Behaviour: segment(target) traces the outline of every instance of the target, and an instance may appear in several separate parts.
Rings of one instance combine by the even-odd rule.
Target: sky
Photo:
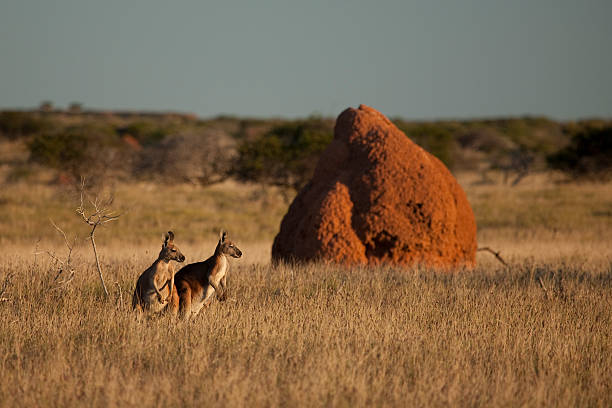
[[[380,0],[376,1],[294,0],[173,0],[0,0],[0,108],[32,108],[47,100],[60,108],[76,101],[91,109],[167,110],[194,113],[203,117],[226,115],[258,117],[304,117],[310,115],[336,116],[348,106],[369,105],[392,117],[412,119],[474,118],[531,115],[563,120],[598,117],[612,118],[612,0]]]

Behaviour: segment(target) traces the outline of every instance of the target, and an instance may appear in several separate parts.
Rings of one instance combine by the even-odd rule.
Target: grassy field
[[[111,297],[105,300],[85,237],[88,229],[73,212],[79,202],[73,190],[41,184],[6,183],[0,193],[0,291],[6,286],[0,306],[0,405],[5,406],[340,406],[612,406],[612,186],[608,184],[560,184],[548,175],[531,176],[514,188],[500,183],[480,186],[477,175],[459,175],[477,216],[479,245],[498,249],[511,266],[505,268],[488,253],[479,253],[477,269],[450,274],[416,268],[342,268],[321,265],[272,267],[269,263],[270,246],[287,204],[276,190],[230,183],[208,188],[181,185],[165,187],[152,184],[116,185],[114,206],[123,216],[95,234]],[[211,254],[219,228],[226,228],[246,255],[232,262],[229,301],[218,303],[189,323],[177,323],[166,317],[137,322],[128,307],[136,278],[157,257],[163,231],[174,229],[176,242],[191,263]],[[74,255],[75,278],[64,286],[55,281],[57,266],[45,251],[65,258],[63,239],[49,223],[49,218],[78,240]]]

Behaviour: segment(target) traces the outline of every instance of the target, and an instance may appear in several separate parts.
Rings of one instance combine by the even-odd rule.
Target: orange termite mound
[[[375,109],[362,105],[357,109],[350,108],[341,113],[336,122],[333,140],[320,157],[313,178],[297,195],[283,219],[272,248],[272,258],[276,261],[324,261],[342,264],[375,264],[386,263],[400,265],[419,264],[440,268],[474,266],[477,246],[475,218],[464,191],[442,162],[415,144],[383,115]]]

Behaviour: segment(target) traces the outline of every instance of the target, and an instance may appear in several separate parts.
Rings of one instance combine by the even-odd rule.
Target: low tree
[[[80,216],[85,223],[91,227],[88,237],[91,243],[99,276],[105,294],[108,299],[109,293],[105,283],[101,266],[99,260],[97,248],[95,241],[95,232],[98,227],[118,219],[120,215],[116,213],[110,208],[113,202],[112,194],[105,199],[100,199],[97,194],[93,199],[88,198],[89,205],[85,204],[85,180],[82,179],[80,190],[80,206],[76,209],[76,213]]]
[[[454,168],[457,152],[457,145],[453,131],[442,123],[412,123],[399,120],[394,123],[414,142],[439,159],[450,169]]]
[[[193,129],[165,136],[160,142],[147,145],[141,151],[133,171],[141,176],[145,175],[166,182],[188,182],[200,185],[208,185],[218,183],[229,177],[235,153],[235,142],[230,135],[221,130],[213,128],[205,128],[201,129]]]
[[[71,102],[69,106],[68,107],[68,112],[74,114],[78,114],[82,113],[83,108],[83,104],[79,102]]]
[[[597,180],[609,180],[612,176],[612,126],[604,126],[606,127],[580,129],[573,136],[569,145],[557,152],[548,156],[548,163],[551,168],[562,171],[574,178],[581,178]]]
[[[113,127],[106,124],[88,124],[69,127],[60,131],[45,132],[35,136],[28,145],[30,153],[30,161],[56,169],[69,175],[73,180],[78,181],[82,177],[94,178],[99,181],[108,180],[109,176],[125,170],[129,162],[125,156],[129,153]]]
[[[53,122],[47,119],[42,118],[37,115],[30,112],[14,111],[2,111],[0,114],[0,134],[10,139],[16,139],[20,137],[34,135],[52,129],[54,126]]]
[[[39,106],[39,111],[44,112],[52,112],[53,110],[53,104],[51,101],[45,100],[46,101],[42,101]]]
[[[128,125],[117,129],[119,134],[123,136],[130,136],[137,140],[140,145],[147,146],[161,142],[167,135],[171,133],[171,129],[170,127],[151,120],[138,120],[128,124]]]
[[[274,128],[268,132],[251,140],[245,140],[238,146],[238,154],[233,171],[237,178],[241,180],[273,185],[298,190],[302,188],[312,177],[320,154],[331,141],[333,137],[331,125],[323,120],[317,118],[289,123]]]

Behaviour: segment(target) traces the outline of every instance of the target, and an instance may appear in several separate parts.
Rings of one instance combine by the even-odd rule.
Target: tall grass
[[[511,264],[506,269],[487,253],[479,253],[479,267],[450,274],[416,267],[341,268],[332,265],[272,266],[268,263],[270,243],[287,204],[273,190],[264,195],[259,188],[229,184],[207,189],[176,185],[168,189],[142,184],[116,187],[116,206],[129,212],[97,236],[111,298],[105,300],[88,247],[81,242],[75,250],[76,277],[64,286],[54,280],[58,266],[41,250],[50,250],[60,257],[66,255],[61,238],[48,222],[50,216],[70,234],[82,228],[70,205],[74,197],[47,186],[10,185],[0,192],[0,246],[0,291],[5,278],[12,274],[0,305],[0,406],[467,406],[612,406],[612,242],[610,234],[612,191],[606,184],[555,184],[541,177],[514,188],[497,185],[475,185],[467,175],[462,181],[475,210],[479,226],[479,245],[495,246]],[[166,316],[137,322],[129,307],[136,276],[154,261],[161,244],[161,233],[172,228],[177,234],[176,243],[191,263],[211,255],[219,227],[226,227],[245,255],[231,264],[229,301],[214,304],[191,322],[176,322]]]
[[[9,291],[10,301],[1,303],[0,330],[0,394],[3,406],[107,406],[111,405],[140,406],[270,406],[321,405],[470,406],[608,406],[612,403],[611,268],[597,270],[572,264],[514,264],[508,269],[484,268],[452,275],[414,268],[345,269],[329,266],[273,267],[233,263],[230,301],[214,304],[191,322],[178,324],[166,317],[137,322],[127,305],[136,272],[150,261],[142,257],[111,259],[114,296],[105,302],[92,268],[85,268],[71,285],[54,290],[46,265],[19,257],[3,258],[2,269],[17,272]]]

